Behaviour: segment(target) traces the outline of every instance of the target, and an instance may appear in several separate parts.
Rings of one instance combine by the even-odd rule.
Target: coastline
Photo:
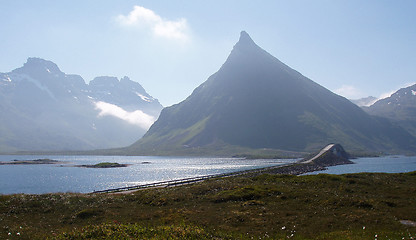
[[[415,210],[414,198],[409,198],[409,193],[414,191],[416,172],[400,174],[367,173],[361,174],[296,176],[283,174],[269,175],[225,177],[177,187],[162,187],[122,194],[79,194],[75,193],[33,194],[20,194],[0,196],[0,216],[4,227],[0,234],[0,239],[10,239],[18,235],[28,239],[78,239],[87,235],[94,239],[110,239],[133,238],[147,239],[143,232],[156,239],[184,239],[184,235],[171,235],[174,229],[184,230],[192,228],[199,230],[188,239],[210,239],[217,234],[222,239],[284,239],[289,238],[295,233],[295,239],[344,239],[347,235],[354,239],[370,239],[377,234],[390,239],[400,239],[404,236],[414,236]],[[155,228],[165,228],[164,234],[156,234]],[[295,171],[293,165],[282,168]],[[229,233],[228,237],[222,237],[217,233]],[[207,233],[208,238],[201,238],[201,233]],[[265,172],[273,169],[261,169]],[[142,227],[150,226],[147,230]],[[316,168],[306,167],[311,170]]]
[[[161,187],[174,187],[183,185],[196,183],[210,179],[227,178],[227,177],[242,176],[253,177],[264,174],[281,175],[301,175],[310,172],[321,171],[327,169],[327,167],[331,166],[349,164],[353,164],[353,162],[347,162],[328,164],[318,164],[314,162],[308,163],[302,163],[304,159],[297,162],[275,166],[255,169],[233,172],[224,174],[210,175],[192,178],[187,178],[168,181],[158,182],[148,184],[126,187],[110,189],[101,190],[92,192],[92,194],[101,193],[123,194],[127,194],[132,193],[145,189]]]
[[[95,193],[109,193],[131,191],[135,191],[143,189],[166,186],[170,187],[194,183],[214,178],[220,178],[243,175],[246,175],[250,177],[262,174],[299,175],[309,172],[325,170],[327,167],[332,166],[346,164],[353,164],[353,162],[349,160],[350,155],[346,152],[340,144],[328,144],[317,154],[307,159],[302,159],[294,163],[264,168],[241,171],[225,174],[210,175],[206,176],[191,178],[180,179],[171,181],[158,182],[149,184],[103,190],[92,192]]]

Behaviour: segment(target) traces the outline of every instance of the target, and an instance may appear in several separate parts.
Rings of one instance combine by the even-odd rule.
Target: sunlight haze
[[[0,24],[2,39],[0,43],[0,72],[8,72],[23,64],[28,57],[38,57],[55,62],[66,73],[80,74],[87,83],[97,76],[114,76],[119,78],[126,76],[139,83],[165,107],[178,103],[191,94],[192,90],[217,71],[238,39],[240,31],[246,30],[256,43],[274,56],[312,80],[333,91],[348,98],[358,98],[370,96],[380,97],[416,81],[416,54],[415,1],[263,1],[259,2],[247,1],[80,1],[25,1],[17,0],[0,2],[3,19]]]

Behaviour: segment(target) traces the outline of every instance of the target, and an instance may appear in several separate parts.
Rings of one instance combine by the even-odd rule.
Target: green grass
[[[381,239],[411,239],[416,237],[416,227],[401,225],[400,220],[416,221],[416,172],[401,174],[392,174],[370,173],[338,175],[323,174],[312,176],[271,175],[265,174],[251,177],[245,176],[214,179],[190,185],[168,188],[147,189],[127,194],[86,194],[64,193],[36,195],[0,195],[0,239],[186,239],[354,239]]]
[[[90,225],[81,229],[77,229],[71,232],[65,232],[53,238],[56,239],[115,239],[113,240],[127,239],[187,239],[191,240],[196,239],[200,240],[209,239],[243,239],[248,237],[238,235],[234,235],[215,232],[209,232],[200,227],[185,224],[175,225],[165,225],[153,227],[145,227],[138,224],[123,224],[114,223],[110,224]]]

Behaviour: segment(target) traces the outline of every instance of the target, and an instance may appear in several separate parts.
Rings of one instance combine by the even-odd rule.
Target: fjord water
[[[271,159],[249,160],[234,158],[202,158],[180,157],[154,157],[132,156],[46,156],[0,155],[0,161],[25,160],[31,160],[45,158],[62,161],[58,164],[8,165],[0,165],[0,194],[28,193],[75,192],[86,193],[106,189],[130,186],[162,181],[233,172],[245,170],[280,165],[293,162],[297,159]],[[416,171],[416,157],[396,156],[389,156],[385,157],[352,159],[355,164],[342,165],[330,167],[324,171],[313,172],[308,174],[328,173],[333,174],[368,172],[381,172],[392,173]],[[117,162],[123,164],[131,164],[130,166],[121,168],[109,168],[103,169],[74,167],[75,165],[90,164],[96,164],[101,162]]]
[[[345,174],[349,173],[370,172],[395,173],[402,173],[407,172],[416,171],[416,156],[385,156],[383,157],[374,157],[353,159],[351,160],[354,164],[341,165],[329,167],[325,170],[308,173],[306,174],[317,174],[321,173],[334,174]]]
[[[27,193],[33,193],[38,194],[56,192],[75,192],[86,193],[106,189],[138,185],[149,183],[193,177],[225,173],[272,166],[293,162],[294,160],[280,160],[276,159],[256,160],[247,160],[235,158],[202,158],[180,157],[154,157],[132,156],[43,156],[1,155],[0,161],[30,160],[47,158],[63,162],[56,164],[9,165],[0,165],[0,194]],[[127,167],[115,168],[87,168],[75,167],[75,165],[92,164],[96,164],[102,162],[116,162],[122,164],[131,164]]]

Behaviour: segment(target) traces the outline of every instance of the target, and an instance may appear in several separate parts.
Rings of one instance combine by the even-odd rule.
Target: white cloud
[[[382,99],[388,98],[389,97],[398,90],[399,89],[395,90],[381,94],[379,97],[379,100]]]
[[[116,105],[100,101],[95,103],[96,109],[101,111],[98,115],[99,117],[108,116],[113,116],[123,120],[131,124],[136,125],[146,130],[150,128],[150,126],[154,123],[156,119],[152,116],[145,113],[139,110],[133,111],[134,112],[129,112],[120,107]]]
[[[117,20],[122,26],[130,26],[143,28],[148,29],[156,36],[170,39],[185,40],[189,39],[187,32],[188,28],[187,20],[183,18],[175,21],[172,21],[164,19],[151,10],[140,6],[134,6],[134,9],[127,15],[118,15]]]
[[[363,95],[361,91],[355,87],[350,85],[342,85],[341,87],[333,91],[339,95],[343,96],[349,99],[357,99],[362,97]]]

